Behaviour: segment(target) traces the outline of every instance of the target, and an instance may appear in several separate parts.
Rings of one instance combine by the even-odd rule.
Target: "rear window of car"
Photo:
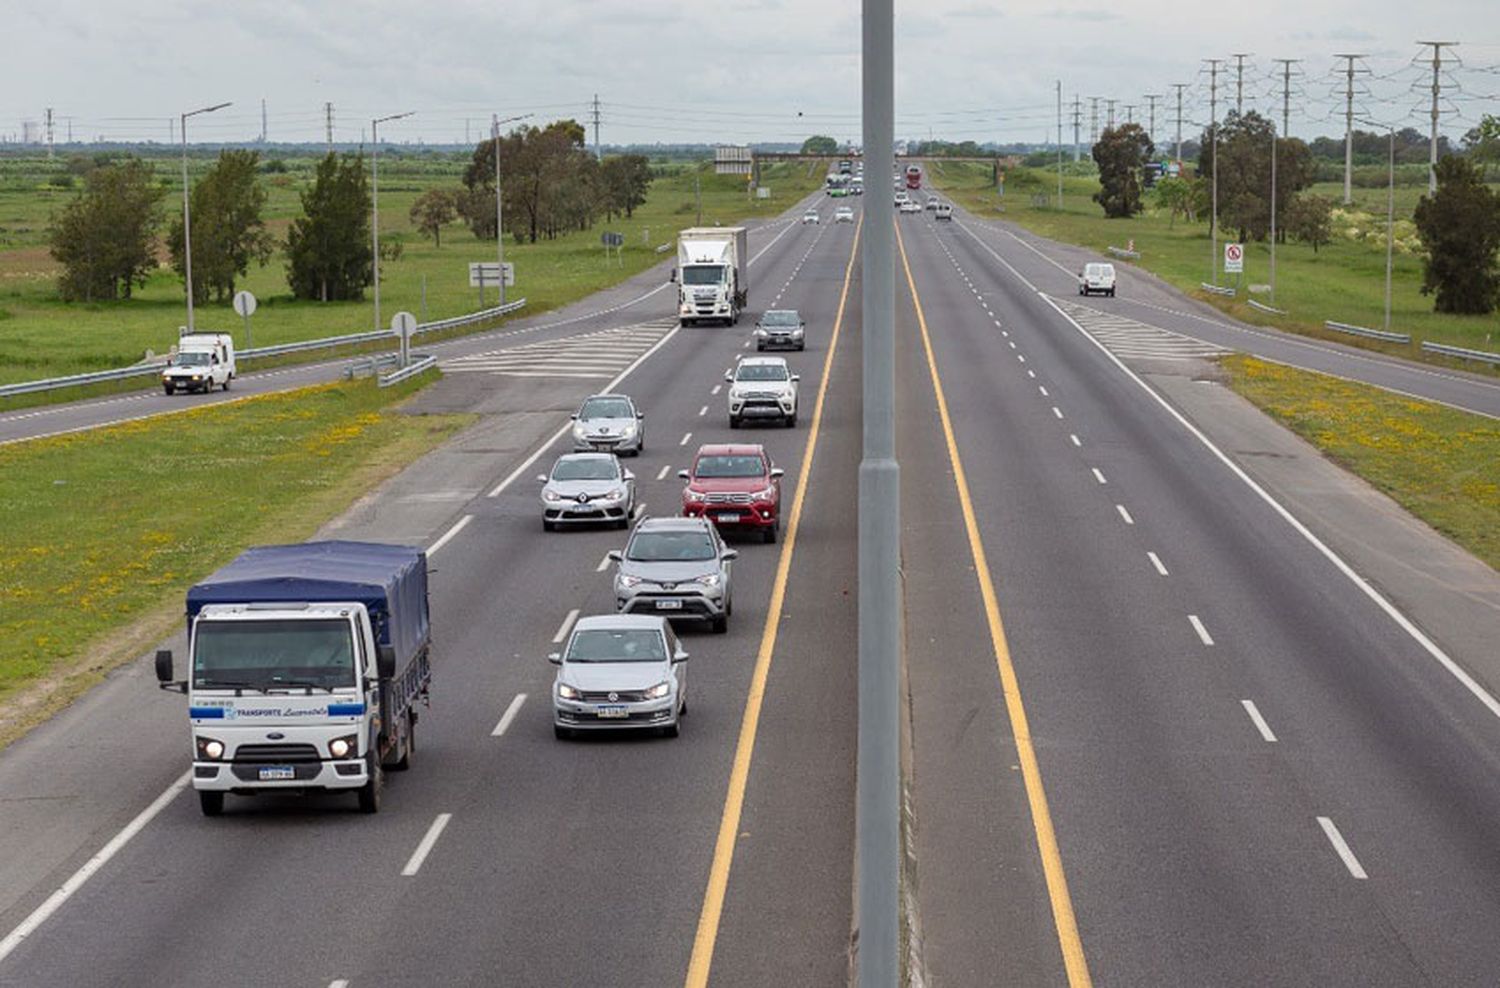
[[[695,465],[694,476],[700,478],[741,478],[762,476],[765,471],[763,459],[756,455],[707,455],[699,458]]]

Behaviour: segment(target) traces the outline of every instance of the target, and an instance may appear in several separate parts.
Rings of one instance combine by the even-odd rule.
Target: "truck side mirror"
[[[395,677],[396,655],[394,647],[390,646],[377,646],[376,655],[377,674],[383,679],[389,679]]]
[[[688,470],[682,469],[677,472],[677,477],[680,479],[686,480],[690,479],[690,474]]]
[[[162,683],[172,682],[173,676],[173,652],[168,649],[162,649],[155,652],[155,669],[158,680]]]

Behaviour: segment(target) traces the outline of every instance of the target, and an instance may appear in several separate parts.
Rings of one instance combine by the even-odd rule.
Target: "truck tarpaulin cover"
[[[325,541],[251,548],[187,592],[187,615],[189,626],[202,607],[212,604],[242,604],[272,602],[349,602],[363,604],[371,615],[378,643],[393,646],[401,665],[427,643],[429,634],[426,557],[423,550],[406,546],[345,541]]]

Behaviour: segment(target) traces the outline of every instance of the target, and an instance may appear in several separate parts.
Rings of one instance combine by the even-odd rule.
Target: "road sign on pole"
[[[400,363],[403,368],[409,363],[409,344],[410,338],[417,325],[417,320],[412,313],[405,311],[400,311],[393,316],[390,329],[400,337]]]
[[[250,318],[257,306],[257,301],[254,295],[246,290],[240,290],[233,298],[233,306],[236,313],[242,316],[245,322],[246,340],[245,349],[253,349]]]
[[[502,270],[504,275],[504,283],[507,287],[514,286],[514,263],[506,262],[502,265],[498,262],[470,262],[468,266],[470,287],[484,287],[499,284]]]
[[[1224,272],[1240,274],[1243,270],[1243,245],[1236,243],[1226,243],[1224,249]]]

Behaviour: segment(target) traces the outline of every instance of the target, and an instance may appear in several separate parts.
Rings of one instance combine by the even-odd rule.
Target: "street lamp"
[[[232,105],[230,101],[181,114],[180,126],[182,146],[182,167],[184,230],[184,257],[187,305],[187,332],[191,333],[195,331],[193,287],[191,265],[190,214],[187,160],[186,120],[190,117],[201,114],[213,112]]]
[[[498,263],[499,303],[502,307],[505,303],[505,285],[503,251],[503,239],[500,152],[500,125],[530,118],[534,114],[526,113],[501,120],[492,113],[492,137],[494,142],[495,164],[495,183],[497,226],[497,257]]]
[[[371,128],[372,146],[372,240],[373,254],[372,258],[374,301],[374,329],[377,333],[381,330],[380,307],[380,266],[378,232],[378,127],[380,123],[392,121],[413,115],[416,111],[409,111],[372,120]]]

